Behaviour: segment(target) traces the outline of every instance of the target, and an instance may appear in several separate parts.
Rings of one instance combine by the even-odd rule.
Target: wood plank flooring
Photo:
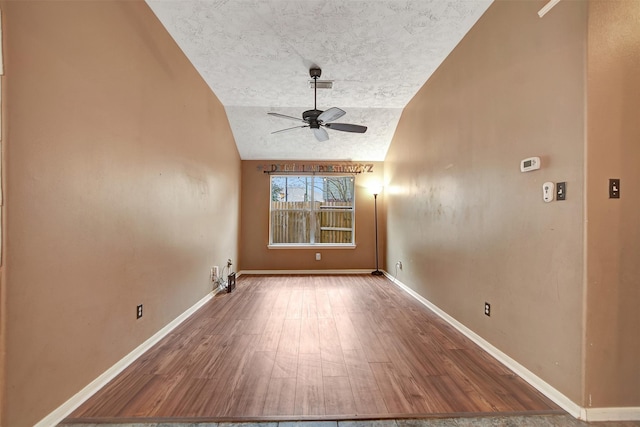
[[[333,276],[240,276],[233,294],[219,294],[70,415],[65,422],[95,422],[121,420],[306,420],[329,420],[371,418],[390,418],[477,413],[563,413],[558,407],[384,277],[365,275]]]

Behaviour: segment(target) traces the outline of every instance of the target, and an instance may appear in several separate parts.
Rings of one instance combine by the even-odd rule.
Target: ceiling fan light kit
[[[310,128],[313,132],[316,139],[321,142],[328,140],[329,136],[325,128],[346,132],[359,133],[363,133],[367,130],[366,126],[344,123],[331,123],[347,113],[341,109],[336,107],[332,107],[324,111],[317,109],[317,93],[318,83],[317,79],[321,76],[321,68],[311,68],[309,71],[310,76],[313,80],[314,84],[314,109],[302,112],[302,119],[277,113],[269,112],[271,116],[304,122],[306,124],[271,132],[274,134],[301,128]]]

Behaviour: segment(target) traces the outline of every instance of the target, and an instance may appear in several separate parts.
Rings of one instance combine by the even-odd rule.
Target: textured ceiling
[[[225,107],[241,158],[245,160],[383,160],[404,107],[489,6],[493,0],[201,0],[147,0],[148,4]],[[309,86],[309,70],[313,65],[322,68],[322,80],[333,80],[333,89],[318,89],[317,109],[341,108],[348,113],[336,122],[359,124],[369,126],[365,135],[329,130],[330,140],[319,143],[308,128],[272,135],[271,132],[303,123],[266,115],[271,111],[300,118],[303,111],[313,108],[313,91]]]

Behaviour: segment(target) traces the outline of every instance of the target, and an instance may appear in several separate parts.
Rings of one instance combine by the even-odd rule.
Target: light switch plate
[[[558,182],[556,185],[556,200],[561,201],[566,200],[566,182]]]
[[[609,179],[609,198],[620,198],[620,179]]]

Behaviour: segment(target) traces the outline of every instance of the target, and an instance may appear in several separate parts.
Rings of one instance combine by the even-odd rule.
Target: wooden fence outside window
[[[353,204],[349,202],[291,202],[271,201],[271,244],[300,243],[335,244],[354,244],[353,233],[353,220],[354,215]]]

